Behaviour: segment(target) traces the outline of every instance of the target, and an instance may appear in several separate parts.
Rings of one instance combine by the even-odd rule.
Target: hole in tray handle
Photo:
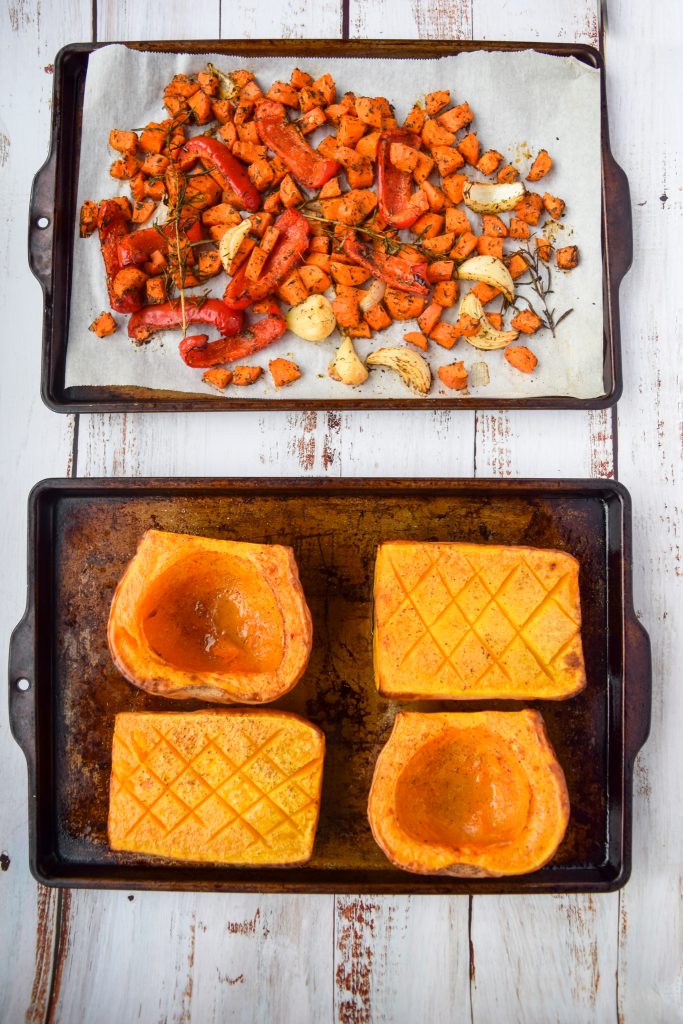
[[[44,230],[49,227],[50,221],[48,217],[44,216],[37,217],[35,222],[37,227],[41,230]]]
[[[26,677],[22,677],[15,681],[15,686],[18,691],[23,692],[27,692],[31,687],[31,683]]]

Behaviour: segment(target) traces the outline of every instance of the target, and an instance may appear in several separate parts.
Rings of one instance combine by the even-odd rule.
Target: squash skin
[[[563,700],[575,696],[587,686],[582,644],[578,561],[566,552],[539,548],[461,543],[397,541],[380,544],[375,564],[373,649],[376,685],[382,696],[398,700],[489,699],[530,700],[538,699]],[[544,590],[552,595],[540,602]]]
[[[117,669],[132,684],[153,694],[173,699],[197,699],[220,704],[261,704],[275,700],[292,689],[306,670],[312,647],[312,621],[299,578],[298,570],[292,549],[283,546],[251,544],[150,530],[142,537],[136,553],[118,584],[112,601],[107,633],[110,652]],[[174,665],[152,648],[145,633],[141,618],[150,589],[165,574],[173,585],[173,572],[193,558],[210,567],[214,559],[233,566],[242,579],[252,578],[262,594],[268,594],[269,613],[281,640],[282,655],[278,665],[269,664],[262,669],[229,671],[218,665],[216,670]]]
[[[415,873],[467,877],[497,877],[525,874],[538,870],[552,859],[564,836],[569,818],[569,800],[563,771],[547,738],[542,717],[538,711],[527,709],[514,712],[419,713],[398,711],[392,732],[376,763],[368,804],[368,818],[375,840],[390,861],[398,868]],[[525,773],[530,793],[529,809],[525,823],[515,838],[505,842],[489,842],[455,845],[419,837],[406,830],[397,798],[399,783],[410,763],[428,744],[459,733],[475,744],[481,736],[495,735],[507,749],[511,765]]]

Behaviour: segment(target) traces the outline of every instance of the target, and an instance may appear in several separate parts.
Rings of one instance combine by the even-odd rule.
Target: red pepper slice
[[[260,194],[248,176],[246,168],[230,151],[225,144],[218,140],[204,136],[198,136],[188,141],[185,145],[185,150],[197,154],[202,158],[211,162],[218,171],[226,177],[230,185],[239,196],[246,209],[253,212],[258,211],[261,203]]]
[[[410,173],[398,169],[390,162],[390,147],[392,143],[401,143],[416,149],[420,149],[421,139],[417,134],[403,129],[384,131],[380,136],[378,145],[377,166],[377,181],[378,211],[389,225],[398,228],[409,228],[418,218],[420,213],[411,202],[412,178]]]
[[[340,166],[336,161],[324,158],[311,147],[294,124],[287,121],[283,104],[267,100],[259,103],[256,108],[255,119],[257,129],[263,143],[280,157],[300,184],[309,189],[318,189],[339,172]]]
[[[276,290],[279,285],[295,268],[307,250],[309,242],[310,226],[305,217],[297,210],[290,207],[279,216],[274,225],[280,233],[278,239],[265,264],[258,280],[249,284],[246,279],[246,266],[241,267],[224,292],[224,300],[228,306],[238,309],[244,309],[252,303],[263,299]]]
[[[168,250],[168,238],[173,236],[175,226],[172,221],[163,225],[138,230],[124,236],[118,243],[118,256],[121,267],[132,265],[141,265],[147,261],[154,252],[158,250],[166,254]],[[179,229],[187,238],[191,242],[197,242],[202,240],[202,225],[198,218],[186,225],[180,224]]]
[[[208,343],[206,334],[183,339],[180,343],[179,350],[182,358],[187,365],[194,368],[205,368],[246,358],[261,350],[280,338],[285,332],[287,322],[274,302],[268,311],[268,315],[256,323],[249,329],[241,334]]]
[[[354,231],[349,231],[345,237],[343,245],[344,252],[350,259],[369,270],[374,276],[386,282],[398,290],[418,295],[428,295],[429,289],[426,280],[428,266],[427,262],[411,263],[401,258],[389,255],[367,242],[360,241]]]
[[[229,307],[220,299],[202,299],[186,298],[185,303],[185,324],[201,323],[213,325],[224,336],[238,333],[242,324],[242,315],[240,311]],[[140,309],[130,318],[128,326],[128,336],[144,341],[153,332],[164,329],[182,327],[183,321],[182,305],[178,299],[170,302],[146,306]]]
[[[101,250],[105,267],[107,287],[110,305],[114,311],[122,313],[131,313],[141,308],[144,303],[144,297],[139,299],[130,291],[121,299],[117,299],[114,292],[113,283],[122,266],[119,260],[118,248],[120,240],[129,233],[130,224],[120,204],[112,200],[104,200],[99,203],[97,221]]]
[[[165,254],[168,249],[167,237],[163,230],[159,228],[152,227],[132,232],[124,236],[118,243],[118,256],[121,267],[133,265],[140,265],[146,262],[154,251],[159,250]]]

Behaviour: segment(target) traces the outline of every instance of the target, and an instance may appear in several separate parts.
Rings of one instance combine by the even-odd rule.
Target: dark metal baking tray
[[[65,387],[65,356],[68,331],[83,98],[89,55],[103,43],[70,44],[60,51],[55,61],[51,146],[48,159],[34,179],[30,205],[29,262],[44,291],[44,306],[41,393],[46,404],[56,412],[191,411],[233,410],[392,409],[576,408],[595,409],[613,406],[621,395],[622,381],[618,290],[632,260],[632,227],[628,180],[610,152],[603,56],[595,49],[586,45],[516,42],[342,40],[190,41],[130,42],[126,45],[142,50],[199,53],[218,52],[244,55],[245,60],[257,56],[325,57],[329,56],[403,58],[433,57],[480,49],[503,51],[530,49],[549,54],[573,56],[601,71],[602,221],[604,328],[603,396],[588,400],[565,397],[510,399],[480,397],[419,399],[364,398],[354,395],[348,399],[316,400],[297,398],[295,390],[281,399],[228,399],[221,395],[191,394],[134,387]]]
[[[632,772],[635,755],[648,735],[651,679],[649,642],[631,607],[631,501],[623,486],[607,481],[296,480],[53,480],[38,484],[29,501],[28,607],[11,640],[9,686],[11,728],[28,761],[31,870],[46,885],[199,890],[409,893],[530,893],[616,890],[630,873]],[[588,687],[581,695],[563,702],[532,702],[542,713],[568,783],[572,813],[566,836],[553,861],[535,874],[503,879],[458,879],[408,874],[391,866],[372,839],[365,812],[373,767],[400,704],[377,695],[372,670],[372,576],[377,543],[402,538],[530,545],[566,549],[579,559]],[[314,645],[310,666],[297,688],[271,706],[301,713],[324,729],[327,741],[322,808],[313,858],[307,866],[291,869],[241,868],[173,863],[108,850],[106,832],[112,730],[116,711],[195,709],[200,702],[169,702],[132,687],[116,672],[107,650],[106,625],[113,588],[147,527],[259,542],[292,544],[314,621]],[[413,702],[412,710],[515,709],[517,702]]]

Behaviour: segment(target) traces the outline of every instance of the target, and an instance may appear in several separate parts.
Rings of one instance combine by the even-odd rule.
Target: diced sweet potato
[[[138,142],[138,138],[136,133],[132,131],[128,131],[112,129],[109,135],[109,146],[115,150],[124,154],[134,154],[136,150]]]
[[[433,212],[429,212],[424,214],[416,220],[411,229],[413,233],[423,240],[433,238],[441,233],[444,223],[444,217]]]
[[[430,336],[432,331],[440,319],[444,308],[437,301],[432,301],[426,308],[418,318],[418,325],[425,336]]]
[[[264,191],[274,182],[274,176],[271,162],[265,158],[260,158],[248,166],[247,171],[249,178],[260,193]],[[279,197],[282,198],[281,192]]]
[[[223,269],[218,249],[209,249],[199,254],[197,264],[199,275],[202,279],[210,278],[221,272]]]
[[[166,286],[164,278],[160,276],[156,276],[148,279],[145,286],[146,292],[146,300],[148,304],[158,304],[166,301]]]
[[[556,253],[556,264],[559,269],[570,270],[574,268],[578,265],[579,257],[578,247],[574,246],[567,246],[558,249]]]
[[[403,337],[405,341],[416,346],[423,351],[427,351],[428,345],[428,338],[420,331],[414,331],[410,332],[407,332]]]
[[[498,259],[502,259],[503,253],[503,241],[502,237],[480,236],[477,240],[477,250],[480,255],[485,255],[492,256]]]
[[[403,126],[406,130],[420,134],[424,125],[426,118],[426,110],[418,104],[415,104],[404,121]]]
[[[515,212],[518,218],[528,224],[536,227],[543,207],[543,198],[538,194],[529,192],[525,194],[515,208]]]
[[[337,219],[343,223],[351,226],[361,224],[373,211],[377,205],[377,195],[375,191],[364,189],[354,189],[343,195],[337,209]]]
[[[455,280],[444,280],[438,282],[434,289],[433,296],[434,302],[445,308],[452,307],[455,303],[458,293],[458,282]]]
[[[512,165],[506,165],[499,169],[496,177],[498,182],[503,183],[511,183],[517,180],[519,176],[519,171]]]
[[[444,385],[450,389],[457,390],[463,390],[467,387],[468,379],[468,375],[462,360],[452,364],[440,367],[437,371],[438,376]]]
[[[291,306],[296,306],[305,300],[308,294],[298,270],[294,270],[278,288],[278,296]]]
[[[301,371],[298,365],[294,362],[285,358],[280,357],[269,361],[269,368],[274,384],[278,388],[287,385],[295,381],[301,377]]]
[[[442,189],[453,204],[457,206],[463,199],[464,187],[468,180],[466,175],[454,173],[449,175],[442,180]]]
[[[516,315],[511,321],[512,328],[517,330],[522,333],[527,334],[534,334],[542,325],[542,320],[532,309],[527,308]]]
[[[337,134],[338,144],[354,148],[363,136],[367,125],[359,118],[345,113],[340,120]]]
[[[438,121],[427,118],[424,123],[421,135],[424,145],[430,149],[435,146],[451,146],[455,141],[455,135],[443,127]]]
[[[206,124],[213,119],[212,105],[210,97],[200,90],[188,98],[188,104],[192,112],[193,119],[197,124],[202,125]]]
[[[529,239],[530,235],[529,225],[518,218],[512,217],[510,221],[509,232],[509,237],[524,240]]]
[[[425,96],[425,104],[428,116],[433,117],[446,107],[450,101],[450,94],[449,90],[440,90],[429,93]]]
[[[461,153],[456,149],[449,146],[437,146],[432,147],[431,152],[441,176],[444,177],[460,169],[464,164],[464,159]]]
[[[82,205],[79,218],[79,232],[81,239],[91,235],[97,226],[98,208],[98,204],[87,199]]]
[[[418,185],[424,183],[433,170],[434,164],[434,160],[425,153],[418,153],[418,157],[416,165],[413,171],[413,178]]]
[[[538,154],[534,160],[527,176],[527,180],[534,182],[539,180],[545,176],[550,170],[553,163],[552,159],[546,150],[542,149]]]
[[[519,254],[515,254],[508,260],[506,262],[511,276],[514,280],[528,271],[528,265],[524,257]]]
[[[451,279],[455,265],[454,260],[435,260],[428,265],[426,276],[428,282],[433,284]]]
[[[449,323],[445,321],[440,321],[432,330],[429,335],[430,339],[446,349],[451,349],[456,343],[460,337],[460,333],[456,324]]]
[[[452,232],[448,232],[428,239],[423,239],[422,244],[424,251],[434,255],[440,255],[449,252],[453,246],[456,235]]]
[[[391,317],[395,320],[400,320],[417,319],[425,308],[425,300],[423,296],[409,294],[389,286],[385,291],[384,302]]]
[[[332,304],[333,310],[337,323],[340,327],[349,328],[358,326],[360,319],[360,312],[359,305],[360,295],[359,290],[355,288],[338,285],[336,290],[336,294]]]
[[[299,107],[298,91],[293,85],[279,81],[275,81],[266,94],[266,98],[281,103],[286,106],[296,109]]]
[[[546,192],[543,196],[543,205],[551,217],[555,220],[559,220],[563,215],[565,208],[565,202],[560,198],[552,195]]]
[[[438,118],[439,123],[450,132],[455,133],[473,120],[474,116],[468,104],[466,102],[441,113]]]
[[[251,366],[241,365],[234,368],[232,378],[232,384],[239,386],[248,386],[252,384],[258,379],[262,372],[262,368],[257,366]]]
[[[505,348],[504,353],[504,357],[510,365],[524,373],[532,373],[538,362],[536,356],[525,346],[518,346],[512,345]]]
[[[502,160],[502,154],[494,150],[488,150],[481,156],[476,165],[478,170],[485,175],[491,175],[499,166]]]
[[[325,111],[320,107],[314,107],[297,119],[295,123],[297,128],[305,135],[322,126],[326,120]]]
[[[391,163],[398,169],[408,173],[412,173],[417,165],[419,154],[417,150],[412,147],[396,142],[390,144],[389,151],[389,158]]]
[[[384,114],[383,106],[377,98],[365,97],[357,97],[355,101],[355,106],[356,116],[364,123],[378,129],[382,129],[382,121]]]
[[[371,276],[371,272],[364,267],[337,261],[332,257],[330,264],[330,270],[333,280],[339,284],[354,287],[358,287],[368,281]]]
[[[454,208],[450,208],[445,211],[445,216],[446,230],[454,233],[456,237],[466,232],[471,232],[471,225],[466,213],[462,210]]]
[[[543,262],[548,263],[552,257],[553,247],[550,241],[542,236],[536,236],[535,242],[538,256]]]
[[[233,372],[221,367],[214,367],[205,371],[202,377],[202,381],[220,391],[224,391],[233,379]]]
[[[116,321],[110,312],[103,311],[89,326],[89,330],[96,334],[100,338],[113,334],[117,328]]]
[[[506,237],[508,234],[508,229],[505,224],[499,216],[492,214],[482,214],[483,235],[491,237]]]
[[[483,306],[490,302],[500,294],[500,291],[494,287],[482,282],[478,282],[471,290],[473,294],[477,297]]]
[[[289,173],[283,179],[280,185],[280,194],[284,207],[287,208],[298,206],[303,202],[303,196]]]
[[[458,143],[457,148],[467,163],[476,166],[479,158],[479,143],[477,134],[472,132],[467,135]]]
[[[391,326],[392,320],[381,300],[364,312],[364,318],[373,331],[381,331]]]
[[[476,249],[478,240],[476,236],[470,232],[464,232],[458,239],[450,254],[453,259],[457,261],[461,261],[465,259]]]
[[[119,180],[127,180],[133,177],[140,169],[140,161],[131,154],[127,152],[123,157],[113,162],[110,167],[110,175]]]
[[[330,276],[318,267],[308,264],[299,268],[299,273],[304,286],[309,294],[317,294],[325,292],[330,286],[331,282]]]

